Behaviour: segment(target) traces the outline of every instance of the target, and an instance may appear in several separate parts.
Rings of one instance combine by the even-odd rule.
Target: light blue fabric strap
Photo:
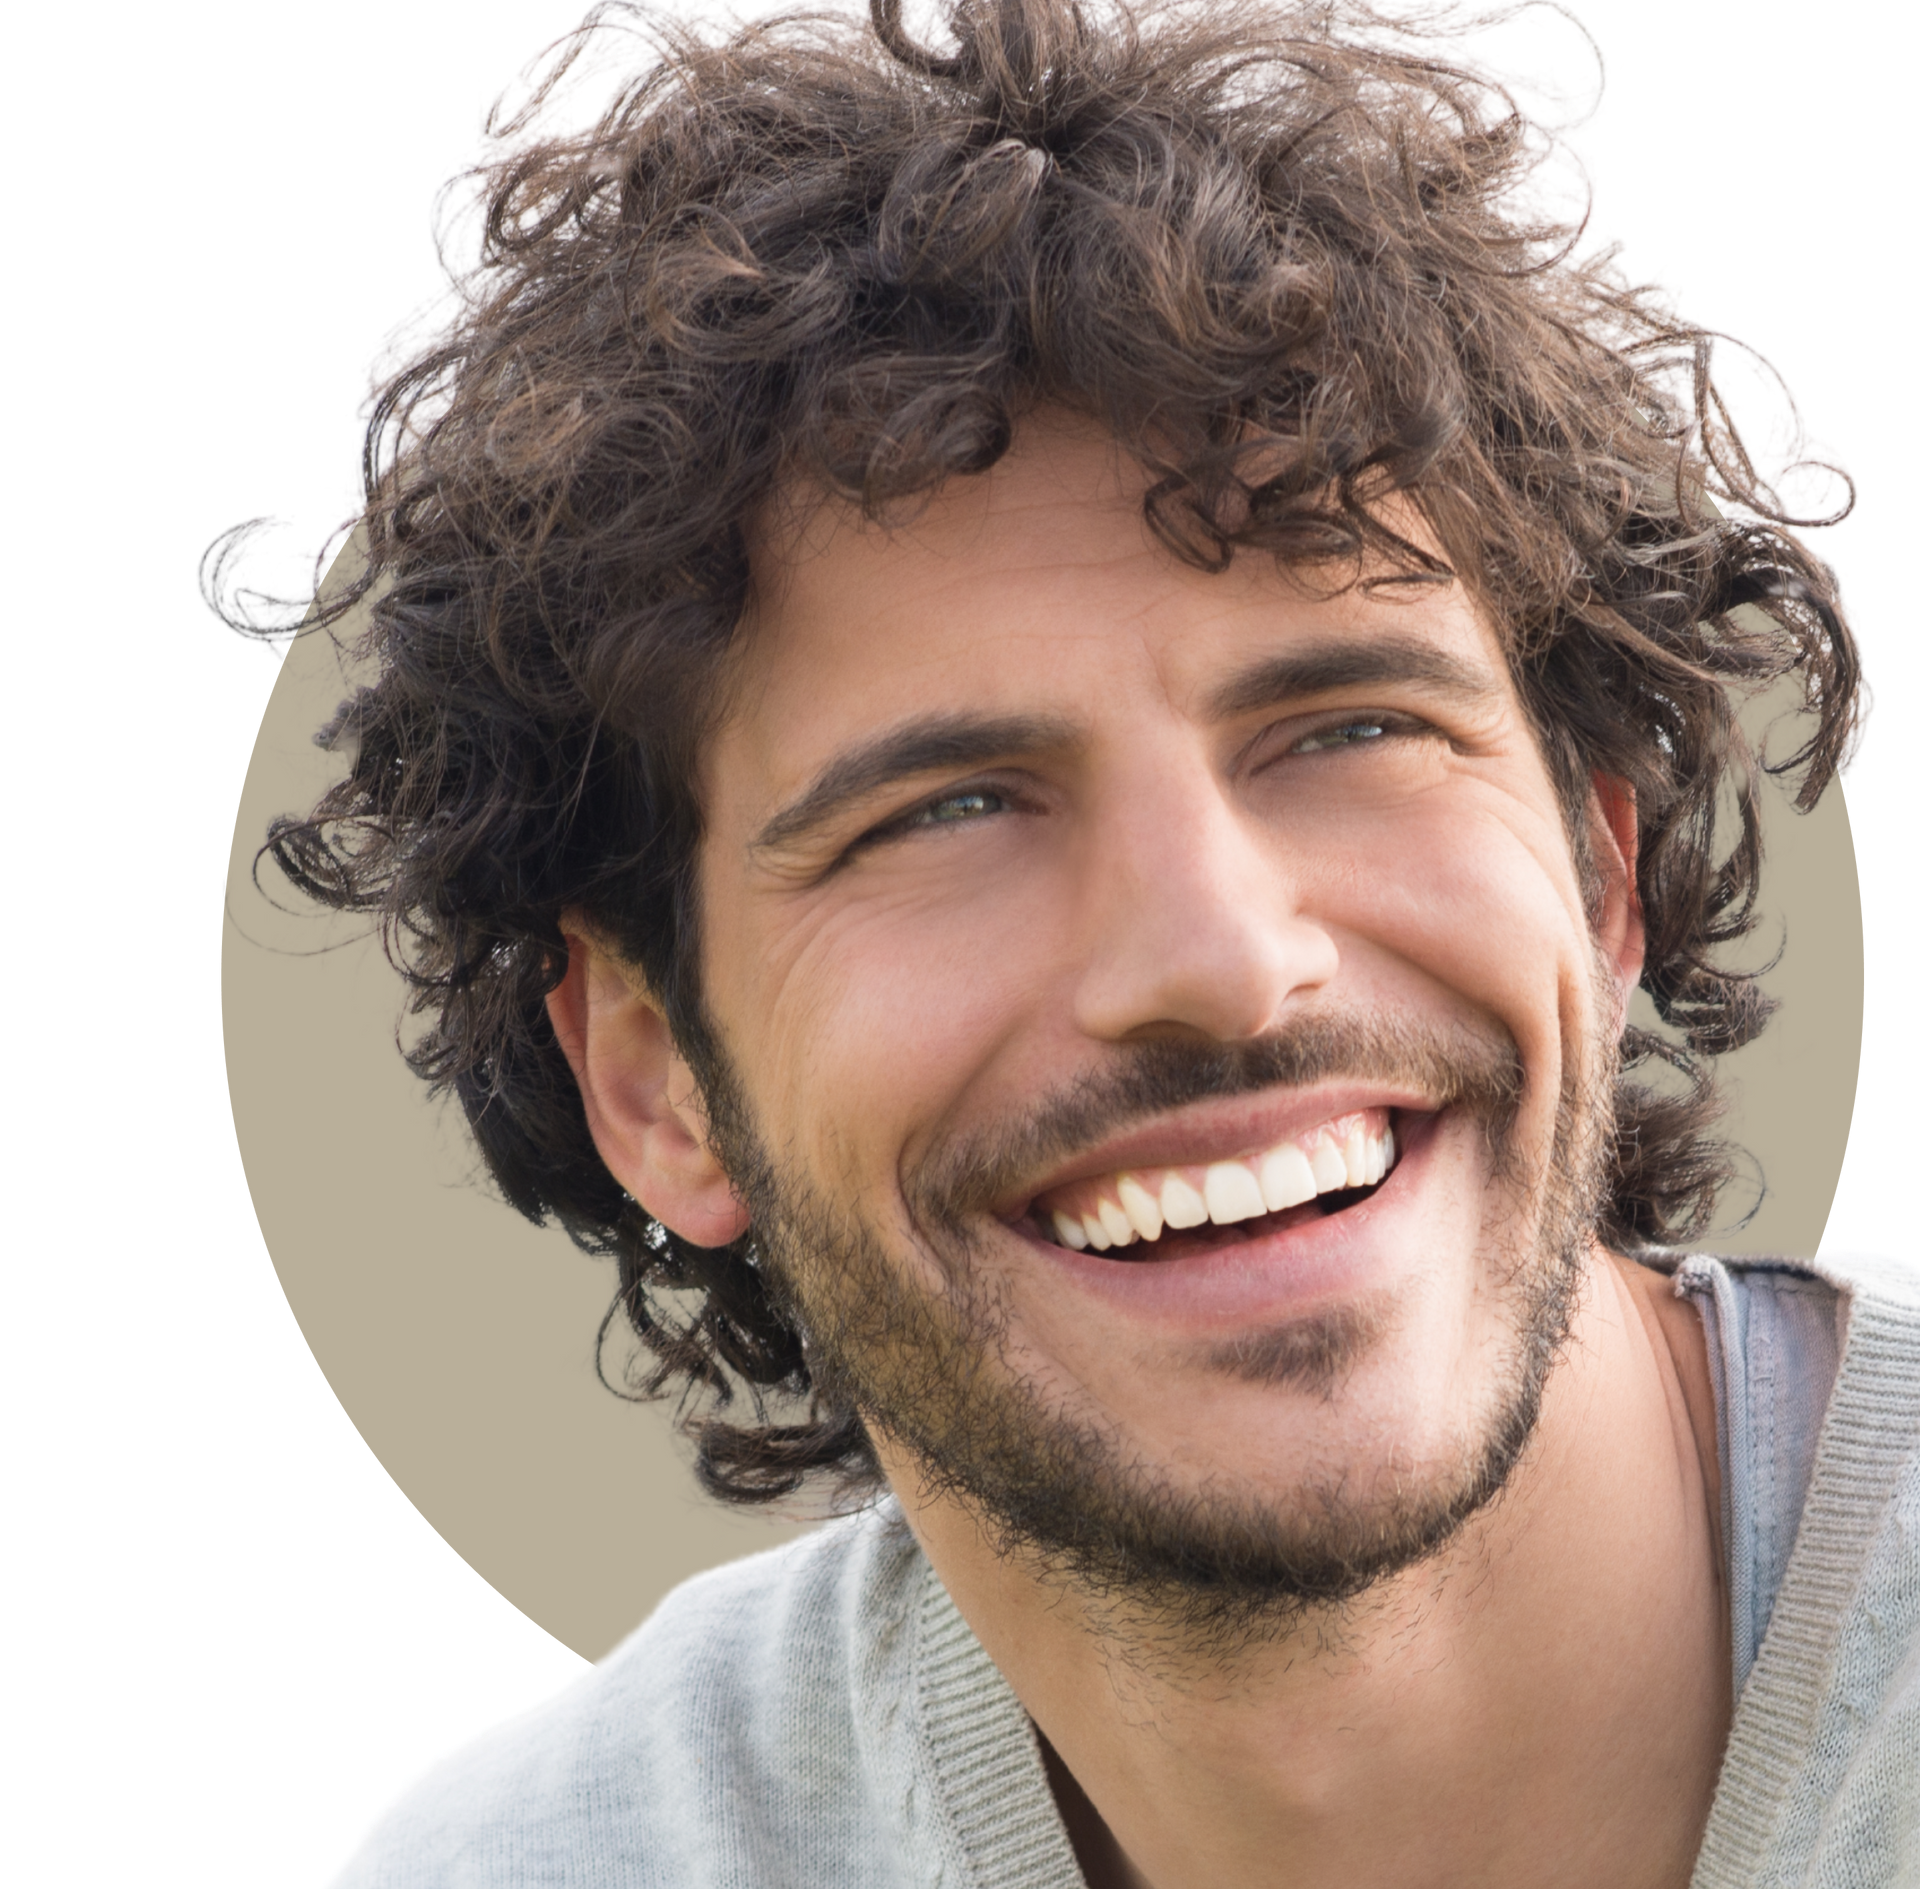
[[[1759,1640],[1754,1628],[1754,1546],[1750,1515],[1752,1480],[1746,1469],[1751,1457],[1744,1347],[1746,1298],[1722,1264],[1700,1255],[1684,1260],[1674,1274],[1676,1291],[1692,1300],[1703,1318],[1714,1397],[1716,1430],[1721,1477],[1721,1527],[1729,1591],[1734,1692],[1737,1698],[1751,1668]]]
[[[1733,1264],[1695,1254],[1675,1268],[1675,1290],[1695,1301],[1705,1322],[1714,1389],[1722,1480],[1722,1517],[1731,1607],[1733,1674],[1736,1697],[1743,1688],[1765,1635],[1799,1527],[1822,1425],[1839,1367],[1841,1296],[1832,1285],[1783,1261],[1738,1261]]]

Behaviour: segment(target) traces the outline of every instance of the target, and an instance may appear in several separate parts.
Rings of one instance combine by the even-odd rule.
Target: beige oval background
[[[268,865],[254,884],[253,859],[273,815],[309,808],[340,766],[312,738],[347,690],[334,642],[317,633],[294,640],[265,714],[239,808],[229,877],[222,978],[227,1062],[239,1143],[262,1232],[295,1315],[325,1375],[369,1446],[427,1520],[491,1584],[541,1626],[589,1659],[603,1655],[678,1579],[791,1534],[794,1522],[725,1510],[697,1493],[667,1405],[623,1402],[595,1378],[595,1334],[615,1291],[612,1264],[587,1258],[556,1229],[536,1229],[490,1195],[456,1107],[435,1108],[395,1051],[400,985],[365,923],[303,909]],[[1751,1220],[1712,1242],[1719,1251],[1813,1253],[1829,1214],[1851,1121],[1863,1015],[1862,934],[1853,844],[1840,792],[1800,817],[1769,787],[1764,927],[1757,957],[1787,943],[1767,986],[1784,1004],[1765,1036],[1723,1063],[1733,1107],[1728,1132],[1754,1154],[1767,1186]],[[1771,718],[1763,702],[1748,719],[1757,739]]]

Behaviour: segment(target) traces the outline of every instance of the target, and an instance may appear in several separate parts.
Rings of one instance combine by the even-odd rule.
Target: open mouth
[[[1290,1139],[1240,1157],[1198,1166],[1142,1167],[1079,1180],[1036,1196],[1028,1211],[1040,1236],[1075,1251],[1093,1250],[1129,1260],[1157,1260],[1253,1238],[1347,1209],[1370,1196],[1393,1170],[1399,1155],[1389,1109],[1377,1108],[1340,1115]]]

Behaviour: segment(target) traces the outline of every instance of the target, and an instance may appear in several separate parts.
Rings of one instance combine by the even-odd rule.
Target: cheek
[[[1557,814],[1493,786],[1410,797],[1387,820],[1369,819],[1365,832],[1343,833],[1334,819],[1315,885],[1303,897],[1358,950],[1382,949],[1502,1020],[1529,1056],[1556,1038],[1591,986],[1591,943],[1568,845]]]
[[[893,886],[882,893],[765,911],[733,932],[734,948],[711,953],[710,1001],[772,1147],[792,1151],[821,1180],[856,1184],[896,1170],[947,1124],[965,1097],[977,1098],[978,1077],[1013,1045],[1031,1040],[1047,980],[1038,967],[1041,926],[1022,922],[988,886],[970,896]]]

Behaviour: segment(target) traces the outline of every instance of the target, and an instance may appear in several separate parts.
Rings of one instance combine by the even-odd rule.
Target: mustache
[[[910,1210],[921,1225],[964,1239],[969,1222],[1103,1137],[1187,1105],[1336,1080],[1414,1088],[1435,1107],[1464,1106],[1479,1114],[1497,1150],[1525,1089],[1518,1044],[1497,1024],[1410,1017],[1393,1013],[1343,1011],[1304,1014],[1274,1034],[1229,1044],[1170,1037],[1114,1046],[1105,1060],[1034,1104],[1024,1117],[933,1150],[904,1188]]]

